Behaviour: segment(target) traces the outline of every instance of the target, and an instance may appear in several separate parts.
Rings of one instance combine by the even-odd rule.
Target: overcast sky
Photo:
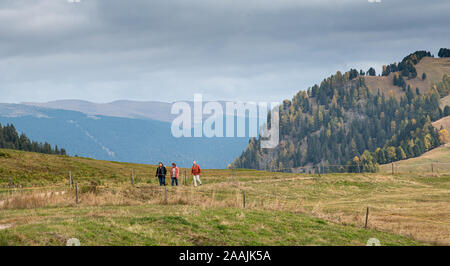
[[[299,90],[303,90],[339,70],[345,71],[352,67],[366,70],[373,65],[379,72],[382,64],[398,61],[414,50],[425,49],[436,55],[439,47],[450,47],[450,0],[383,0],[379,3],[372,3],[368,0],[195,0],[151,0],[83,0],[79,3],[72,3],[68,0],[0,0],[0,102],[49,101],[59,99],[80,99],[98,102],[107,102],[120,99],[173,101],[178,100],[193,100],[193,93],[202,93],[207,100],[240,100],[279,101],[291,97]]]

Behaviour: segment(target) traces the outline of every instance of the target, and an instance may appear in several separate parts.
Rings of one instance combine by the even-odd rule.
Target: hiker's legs
[[[194,186],[197,186],[197,180],[201,186],[202,183],[200,179],[199,175],[195,175],[193,176],[194,182]]]
[[[197,182],[195,174],[194,176],[193,174],[194,186],[197,186]]]
[[[162,183],[165,187],[166,185],[165,180],[165,176],[163,176],[162,179]]]
[[[161,187],[163,183],[162,176],[158,176],[159,181],[160,185]]]
[[[178,186],[178,182],[177,178],[173,177],[171,179],[171,184],[173,187],[175,183],[177,187]]]
[[[178,178],[174,178],[175,180],[176,186],[178,186]]]

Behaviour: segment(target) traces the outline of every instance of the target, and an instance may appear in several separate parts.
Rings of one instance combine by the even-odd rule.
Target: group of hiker
[[[162,162],[159,162],[159,166],[157,168],[155,177],[159,178],[159,182],[160,186],[166,186],[166,181],[165,181],[167,173],[167,169],[166,168]],[[200,179],[201,170],[199,165],[194,161],[192,166],[191,173],[194,182],[194,186],[197,186],[197,182],[201,185],[203,184],[202,183]],[[172,166],[170,170],[171,184],[173,187],[174,185],[178,186],[179,170],[179,169],[176,165],[176,163],[172,163]]]

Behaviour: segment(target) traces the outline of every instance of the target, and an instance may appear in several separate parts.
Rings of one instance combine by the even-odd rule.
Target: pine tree
[[[61,150],[56,146],[54,150],[49,143],[45,142],[44,144],[30,141],[30,140],[24,133],[18,134],[16,129],[13,124],[8,124],[5,126],[0,125],[0,148],[14,149],[35,152],[50,154],[55,154],[66,155],[66,150],[62,149]]]

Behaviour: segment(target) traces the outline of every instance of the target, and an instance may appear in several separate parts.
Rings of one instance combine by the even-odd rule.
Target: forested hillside
[[[4,125],[12,123],[19,132],[25,132],[30,139],[46,141],[52,144],[66,148],[68,155],[86,157],[101,160],[155,164],[161,161],[168,165],[174,162],[181,167],[190,167],[193,160],[198,161],[203,168],[215,169],[224,168],[246,148],[249,137],[233,138],[176,138],[171,133],[171,123],[147,119],[137,119],[96,115],[95,116],[73,111],[46,108],[17,104],[0,104],[0,122]]]
[[[53,148],[48,142],[43,143],[39,143],[35,141],[31,141],[23,132],[19,135],[14,125],[10,124],[3,126],[0,123],[0,148],[12,149],[50,154],[66,155],[66,149],[59,149],[57,145]]]
[[[301,171],[307,169],[320,169],[327,172],[341,171],[356,172],[374,172],[378,170],[378,164],[386,163],[418,156],[429,150],[441,145],[438,131],[432,126],[432,122],[450,114],[450,110],[447,106],[443,111],[439,106],[439,99],[449,94],[450,83],[449,76],[444,75],[441,82],[426,89],[413,88],[404,81],[419,78],[426,79],[426,74],[418,77],[415,66],[423,57],[431,57],[431,52],[419,51],[405,57],[398,65],[394,63],[384,67],[382,75],[394,74],[393,85],[403,88],[396,94],[391,90],[387,93],[383,93],[383,88],[369,89],[365,82],[365,72],[352,69],[344,74],[339,72],[305,91],[298,92],[291,101],[285,100],[280,108],[280,145],[275,149],[260,149],[260,139],[251,139],[247,148],[233,163],[232,167],[245,168]],[[372,67],[367,74],[375,77],[375,71]]]

